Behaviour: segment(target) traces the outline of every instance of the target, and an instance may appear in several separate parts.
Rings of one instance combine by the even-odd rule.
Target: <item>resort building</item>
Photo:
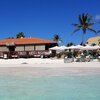
[[[54,46],[58,45],[57,42],[52,41],[48,40],[45,40],[37,38],[17,38],[15,39],[10,39],[0,40],[0,57],[4,57],[4,53],[5,55],[6,53],[9,58],[14,57],[28,57],[41,56],[39,55],[45,51],[48,51],[49,49],[50,48]]]
[[[92,44],[100,45],[100,36],[96,36],[98,37],[93,37],[88,39],[87,42],[88,45],[94,45]]]

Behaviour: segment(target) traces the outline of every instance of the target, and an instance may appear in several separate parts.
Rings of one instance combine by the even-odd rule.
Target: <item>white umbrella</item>
[[[74,46],[72,46],[65,48],[68,49],[80,49],[84,46],[78,45]]]
[[[76,45],[76,48],[79,49],[83,48],[83,46],[81,45]]]
[[[57,47],[59,46],[56,46],[48,49],[53,50],[60,51],[64,51],[65,49],[65,47],[63,46]]]
[[[65,46],[61,46],[59,47],[63,50],[66,50],[68,48]]]
[[[67,47],[66,49],[76,49],[76,46],[69,46],[71,47]]]
[[[84,46],[80,49],[85,50],[93,50],[97,49],[93,46],[92,46],[86,45],[88,46]]]
[[[94,49],[100,49],[100,46],[97,45],[92,47],[94,47]]]
[[[51,50],[58,50],[59,48],[60,47],[57,46],[49,48]]]

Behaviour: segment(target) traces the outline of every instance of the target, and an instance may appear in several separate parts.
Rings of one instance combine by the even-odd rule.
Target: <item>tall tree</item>
[[[94,23],[96,22],[92,22],[92,16],[88,15],[90,14],[84,14],[84,13],[78,16],[79,23],[73,24],[75,27],[76,29],[72,32],[74,33],[80,30],[84,31],[83,32],[82,37],[82,45],[84,45],[84,35],[86,34],[87,30],[89,30],[95,33],[97,32],[93,29],[92,30],[92,25],[96,24]]]
[[[58,42],[63,42],[61,38],[58,34],[55,34],[53,38],[53,41],[57,42],[60,43]]]
[[[25,36],[23,32],[19,32],[16,36],[16,38],[25,38]]]

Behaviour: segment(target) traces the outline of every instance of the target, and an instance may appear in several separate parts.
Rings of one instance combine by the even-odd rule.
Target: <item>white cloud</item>
[[[100,15],[96,15],[95,18],[96,20],[100,20]]]

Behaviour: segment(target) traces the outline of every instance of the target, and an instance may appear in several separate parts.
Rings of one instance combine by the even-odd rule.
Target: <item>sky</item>
[[[56,34],[58,34],[61,38],[63,41],[63,43],[58,43],[61,45],[65,45],[70,42],[72,42],[75,44],[80,44],[82,40],[82,31],[80,31],[72,35],[72,33],[75,28],[72,24],[74,23],[78,23],[78,15],[84,13],[88,13],[91,15],[92,15],[94,21],[100,21],[100,0],[0,0],[0,40],[7,39],[5,38],[12,37],[16,37],[16,33],[17,34],[20,32],[24,32],[25,36],[28,37],[42,38],[43,39],[52,40],[53,36]],[[87,33],[84,38],[85,40],[86,41],[89,37],[100,36],[100,34],[95,34],[90,31],[87,31]],[[99,30],[100,28],[100,24],[96,25],[95,24],[92,28],[96,30]]]

